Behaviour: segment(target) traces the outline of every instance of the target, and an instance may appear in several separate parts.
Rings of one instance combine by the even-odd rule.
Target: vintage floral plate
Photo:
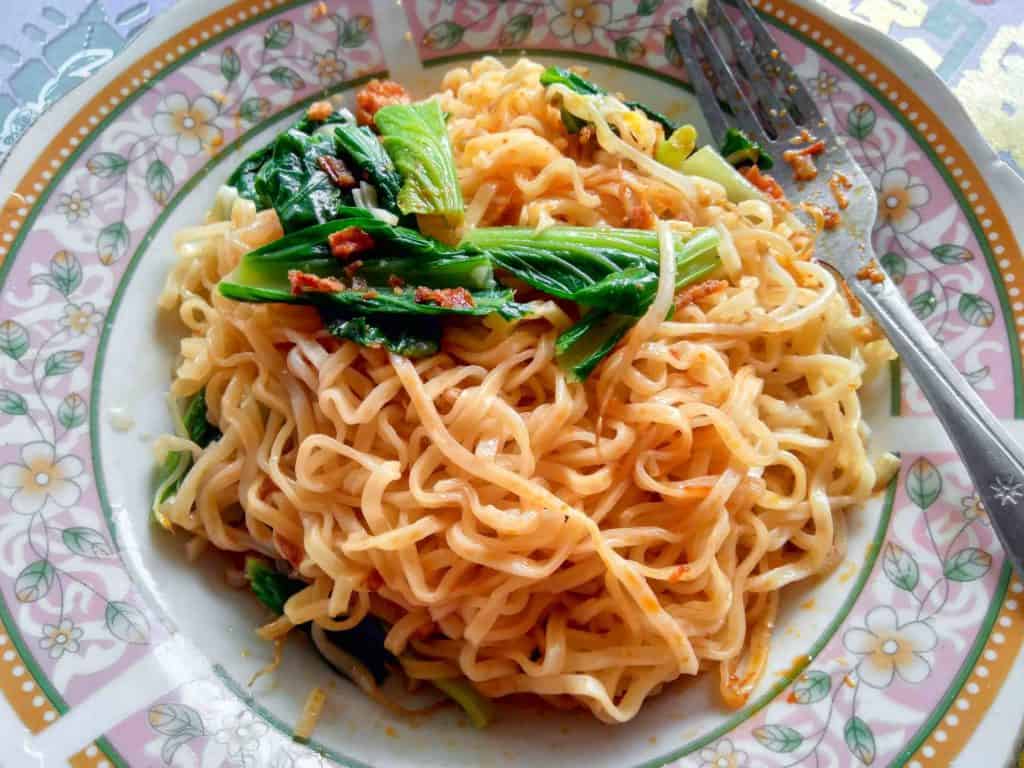
[[[545,61],[588,64],[600,82],[667,110],[673,118],[699,120],[667,27],[684,2],[576,0],[212,1],[181,2],[95,77],[60,101],[18,144],[0,174],[0,435],[0,739],[3,765],[146,766],[469,766],[524,765],[656,766],[929,765],[1000,763],[1010,756],[1023,713],[1024,668],[1014,663],[1024,638],[1023,585],[1012,575],[969,481],[915,385],[895,369],[870,400],[875,446],[901,451],[904,468],[885,496],[852,517],[848,557],[829,578],[786,594],[766,678],[745,709],[723,711],[706,680],[681,682],[650,702],[634,721],[615,728],[581,714],[502,705],[499,723],[485,732],[473,731],[454,709],[413,719],[397,719],[327,670],[296,638],[275,678],[246,684],[271,653],[251,632],[262,616],[255,601],[225,585],[214,564],[187,565],[181,541],[148,525],[153,435],[170,428],[163,402],[179,331],[153,310],[177,228],[200,221],[217,187],[241,157],[325,91],[344,93],[387,71],[422,94],[435,87],[442,72],[487,52],[528,52]],[[955,100],[923,65],[881,35],[802,2],[761,0],[755,4],[879,190],[880,214],[874,245],[915,309],[1000,418],[1012,420],[1024,414],[1021,356],[1024,269],[1011,212],[1024,196],[1024,187],[985,145]],[[289,738],[305,695],[317,683],[328,686],[328,706],[309,746]],[[1014,480],[1000,486],[1000,503],[1024,509],[1024,485]]]

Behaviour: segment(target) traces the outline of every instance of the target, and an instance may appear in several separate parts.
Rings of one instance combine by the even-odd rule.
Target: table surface
[[[986,138],[1019,173],[1024,167],[1024,49],[1018,41],[1024,39],[1024,0],[820,0],[831,9],[867,23],[904,44],[938,73],[961,99]],[[10,3],[5,9],[5,22],[0,28],[0,163],[16,140],[48,105],[88,77],[120,50],[154,15],[173,4],[176,0],[52,0],[42,3]]]

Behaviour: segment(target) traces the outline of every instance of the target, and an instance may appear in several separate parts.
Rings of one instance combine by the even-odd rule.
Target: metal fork
[[[720,141],[728,127],[739,127],[780,161],[785,151],[799,149],[809,133],[826,143],[826,151],[817,158],[818,178],[800,183],[786,162],[778,162],[773,172],[790,199],[836,205],[829,181],[837,173],[849,179],[848,206],[842,213],[842,226],[819,233],[815,257],[840,275],[852,293],[883,330],[930,403],[964,463],[1007,554],[1019,574],[1024,576],[1024,449],[1014,441],[903,300],[898,289],[876,262],[870,238],[877,214],[876,192],[865,174],[842,145],[747,0],[731,0],[752,34],[752,42],[747,43],[718,0],[708,0],[704,20],[690,7],[685,22],[677,18],[670,26],[697,98],[716,141]],[[729,45],[721,47],[710,32],[717,29]],[[737,67],[730,67],[726,53],[731,48]],[[723,101],[731,115],[721,108]]]

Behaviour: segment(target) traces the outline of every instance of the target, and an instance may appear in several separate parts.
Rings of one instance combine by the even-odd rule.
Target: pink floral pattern
[[[0,423],[6,438],[0,449],[0,547],[0,590],[9,631],[20,633],[34,656],[33,662],[66,706],[75,706],[165,639],[168,632],[142,600],[120,562],[99,502],[87,424],[97,340],[117,285],[144,233],[190,178],[246,131],[322,89],[384,70],[369,0],[345,0],[327,13],[313,0],[305,5],[251,17],[208,48],[209,54],[171,65],[153,87],[128,95],[121,112],[84,138],[82,156],[69,159],[39,196],[32,232],[13,247],[0,301]],[[916,701],[939,701],[977,640],[989,605],[1002,597],[1004,557],[955,456],[905,454],[888,531],[863,591],[841,627],[781,696],[726,734],[707,734],[663,759],[680,766],[798,765],[833,757],[840,765],[885,764],[926,725]],[[884,263],[935,335],[999,415],[1013,414],[1013,387],[995,385],[1012,377],[1007,329],[995,275],[985,266],[990,248],[975,235],[974,218],[922,137],[899,121],[883,97],[786,30],[779,42],[879,189],[880,218],[873,242]],[[565,50],[682,77],[679,54],[666,32],[681,4],[652,0],[630,3],[595,0],[409,0],[404,7],[423,62],[503,48]],[[107,738],[132,765],[322,766],[325,759],[293,743],[212,676],[183,685],[112,729]],[[928,408],[912,383],[903,380],[903,413],[928,419]]]

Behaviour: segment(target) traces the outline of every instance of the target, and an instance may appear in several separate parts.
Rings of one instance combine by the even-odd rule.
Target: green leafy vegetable
[[[563,369],[567,371],[577,380],[585,380],[599,363],[611,352],[625,334],[636,323],[636,318],[599,311],[594,311],[559,336],[555,345],[556,358]]]
[[[730,128],[726,132],[722,142],[720,153],[725,160],[735,167],[750,163],[755,164],[762,170],[770,170],[774,165],[773,159],[763,149],[759,143],[751,139],[741,130],[734,128]]]
[[[391,668],[399,661],[384,647],[388,629],[384,621],[369,613],[358,625],[346,631],[328,631],[324,633],[329,641],[364,665],[373,676],[378,685],[386,680]],[[274,570],[268,562],[259,557],[247,557],[245,564],[246,576],[254,593],[261,603],[277,615],[281,615],[288,599],[307,585],[303,582],[296,580]],[[472,724],[478,728],[486,727],[494,718],[493,704],[476,690],[469,681],[463,678],[448,678],[431,681],[435,687],[464,709]]]
[[[268,562],[258,557],[247,557],[245,561],[245,573],[251,588],[259,601],[277,616],[283,614],[284,606],[289,598],[307,586],[304,582],[291,578],[284,574],[274,570]]]
[[[585,95],[605,95],[607,91],[588,80],[571,71],[557,67],[550,67],[541,74],[540,83],[546,87],[555,84],[561,84],[577,93]],[[671,136],[677,126],[663,114],[639,102],[628,101],[623,103],[630,109],[640,111],[651,120],[662,126],[666,137]],[[571,133],[577,133],[585,122],[563,109],[561,115],[567,130]]]
[[[344,218],[304,229],[247,253],[235,270],[219,283],[221,294],[238,301],[297,303],[333,309],[347,317],[385,314],[419,316],[458,315],[481,316],[497,312],[506,317],[519,317],[523,309],[512,300],[512,291],[496,288],[489,259],[474,248],[451,248],[411,230],[381,222],[360,209],[345,209]],[[328,235],[351,226],[357,227],[372,238],[374,247],[358,255],[362,265],[353,274],[366,284],[329,293],[292,293],[288,272],[293,270],[328,278],[344,279],[347,263],[331,256],[328,243]],[[416,301],[416,287],[433,288],[462,287],[471,292],[473,306],[445,306],[429,301]],[[397,288],[390,284],[393,275],[405,285]]]
[[[554,297],[571,300],[581,305],[633,316],[642,315],[654,297],[657,286],[658,262],[658,237],[652,230],[602,229],[585,227],[553,226],[538,232],[532,229],[511,227],[479,228],[469,233],[463,243],[477,246],[490,255],[496,267],[506,270],[520,280]],[[677,244],[680,274],[711,271],[717,263],[717,234],[712,230],[704,230],[685,243],[677,236]]]
[[[308,135],[296,129],[290,129],[277,137],[273,145],[272,158],[261,167],[254,180],[257,205],[264,203],[275,209],[285,232],[292,232],[337,218],[340,210],[352,203],[351,192],[338,188],[319,164],[320,158],[334,155],[335,144],[333,139],[318,133]]]
[[[151,509],[153,518],[166,528],[171,526],[160,511],[160,506],[166,501],[174,496],[192,465],[192,455],[187,451],[173,451],[168,453],[158,471],[158,484]],[[180,435],[191,440],[203,448],[220,438],[221,434],[218,428],[208,422],[205,395],[205,390],[201,390],[188,400],[178,428]]]
[[[341,156],[357,177],[374,186],[380,207],[397,215],[401,213],[398,203],[402,180],[391,159],[376,136],[367,127],[350,124],[342,124],[335,128],[335,142]]]
[[[241,197],[255,202],[258,208],[270,207],[265,202],[260,200],[255,183],[256,177],[260,170],[273,155],[273,147],[269,145],[257,150],[244,159],[228,178],[227,185],[235,188]]]
[[[433,100],[416,104],[396,104],[383,107],[376,112],[374,121],[381,134],[383,146],[404,179],[398,197],[398,207],[404,213],[443,215],[452,219],[462,218],[464,207],[450,143],[445,125],[445,118],[438,102]]]
[[[598,364],[610,353],[625,334],[637,321],[638,317],[596,309],[588,314],[576,324],[560,335],[556,342],[556,356],[561,366],[579,380],[585,380]],[[717,268],[720,262],[717,252],[717,248],[720,238],[716,230],[707,229],[700,232],[684,244],[677,253],[676,291],[707,276]],[[653,300],[657,287],[657,275],[652,288],[638,289],[643,298],[642,310],[645,311]]]
[[[370,316],[349,316],[324,312],[325,327],[334,337],[348,339],[367,347],[382,347],[397,354],[412,358],[429,356],[438,353],[440,346],[441,326],[437,318],[417,318],[413,320],[399,316],[378,315]]]
[[[227,185],[237,189],[241,197],[253,201],[259,209],[272,207],[272,201],[260,196],[256,188],[255,181],[257,174],[273,158],[275,142],[271,143],[256,150],[244,159],[228,178]],[[325,120],[315,120],[306,115],[293,125],[291,129],[310,135],[316,130],[324,125],[334,124],[343,125],[352,123],[351,116],[341,112],[334,112]]]

